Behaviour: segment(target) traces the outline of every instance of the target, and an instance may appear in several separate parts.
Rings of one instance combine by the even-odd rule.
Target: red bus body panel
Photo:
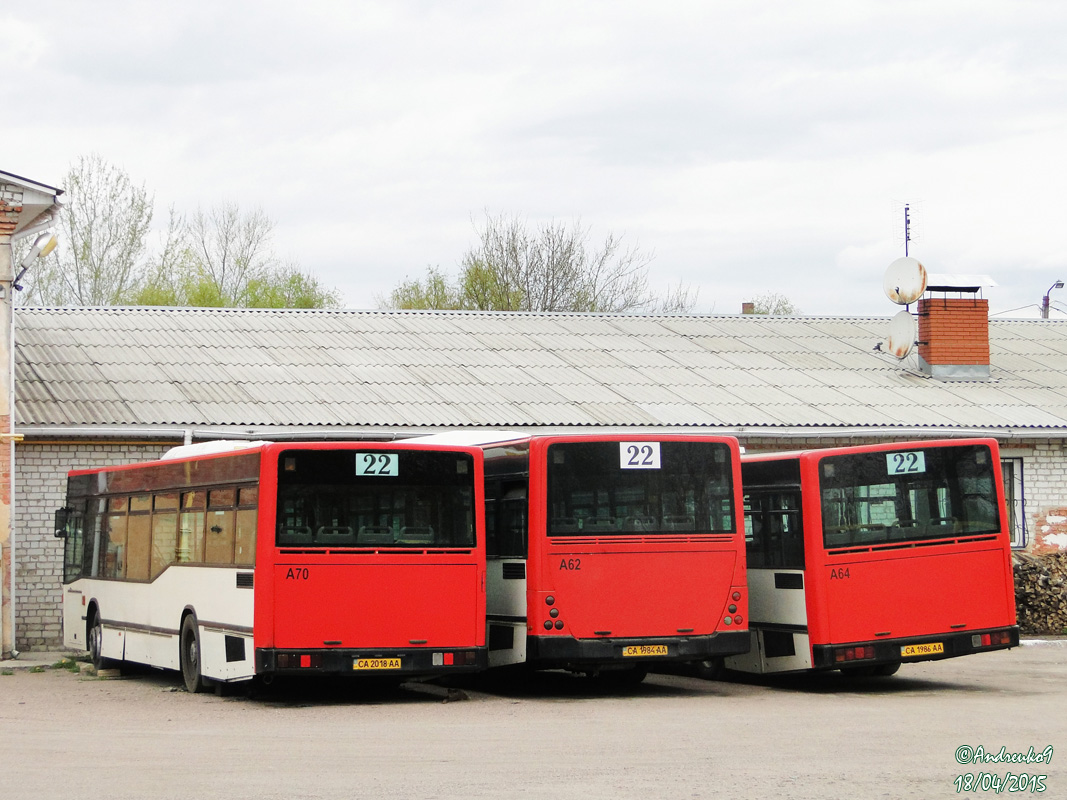
[[[486,611],[483,476],[481,456],[475,448],[456,448],[477,454],[474,477],[477,544],[474,549],[408,550],[336,550],[317,552],[275,546],[272,511],[269,524],[262,518],[257,543],[254,647],[281,649],[465,648],[485,646],[485,615]],[[264,495],[272,500],[277,496],[277,454],[295,445],[277,443],[265,448],[261,484]],[[389,450],[390,443],[360,443],[361,448]],[[331,444],[298,444],[302,449],[331,448]]]
[[[1000,546],[993,549],[958,545],[921,548],[922,558],[912,550],[905,553],[880,552],[878,560],[858,559],[842,556],[828,558],[817,577],[809,570],[809,632],[812,641],[818,643],[844,643],[993,628],[1015,624],[1014,588],[1002,579],[1005,554]],[[822,619],[810,613],[810,609],[819,607],[833,610]],[[831,579],[831,571],[848,571],[848,578]]]
[[[563,435],[536,437],[531,441],[529,486],[530,496],[527,620],[529,636],[545,639],[564,638],[583,640],[729,635],[748,630],[748,607],[739,447],[732,437],[715,438],[731,447],[736,532],[723,534],[587,537],[546,537],[547,451],[552,443],[583,438]],[[662,441],[704,438],[679,435],[636,433],[624,437],[633,441]],[[559,617],[550,616],[551,608],[559,611]],[[550,607],[545,600],[550,595],[555,603]],[[732,602],[736,611],[726,611]],[[554,625],[562,619],[563,628]]]
[[[677,636],[682,629],[698,635],[714,633],[722,620],[737,566],[738,554],[729,550],[709,551],[694,544],[677,544],[677,550],[663,550],[664,543],[658,541],[615,546],[610,550],[551,544],[547,547],[537,594],[531,599],[529,620],[535,633],[549,619],[545,596],[551,594],[566,626],[561,633],[579,638],[595,638],[598,631],[610,631],[613,637]],[[568,561],[578,569],[560,567]]]
[[[421,555],[405,563],[390,553],[359,558],[336,556],[326,563],[306,557],[279,557],[272,574],[276,607],[272,640],[257,645],[280,648],[320,648],[327,645],[348,648],[383,647],[472,647],[484,645],[485,620],[476,613],[485,596],[480,593],[479,571],[476,564],[459,562],[442,555]]]
[[[806,572],[805,577],[809,635],[812,646],[944,634],[1016,625],[1016,614],[1009,534],[1003,527],[996,535],[964,536],[940,542],[925,542],[920,546],[878,545],[859,552],[828,552],[824,544],[818,468],[822,457],[843,452],[840,448],[801,453]],[[996,440],[920,441],[922,447],[949,446],[978,443],[990,446],[994,462],[999,464],[999,449]],[[999,469],[994,471],[1001,520],[1006,520],[1002,475]],[[899,449],[901,444],[872,445],[871,451]]]

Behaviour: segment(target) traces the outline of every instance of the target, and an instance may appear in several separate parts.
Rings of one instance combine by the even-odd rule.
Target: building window
[[[1012,548],[1021,548],[1026,546],[1026,536],[1023,482],[1023,458],[1002,458],[1001,462],[1011,544]]]

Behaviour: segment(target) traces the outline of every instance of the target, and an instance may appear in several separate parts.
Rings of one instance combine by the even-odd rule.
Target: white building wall
[[[15,572],[15,649],[25,651],[62,648],[61,612],[62,541],[53,537],[53,513],[64,504],[66,489],[66,475],[69,470],[107,466],[155,459],[177,442],[158,444],[118,443],[29,443],[17,444],[15,458],[14,538]]]
[[[1022,454],[1024,463],[1024,487],[1027,524],[1027,551],[1037,553],[1067,551],[1067,442],[1058,439],[1037,441],[1025,448],[1010,447],[1005,450],[1010,455]]]

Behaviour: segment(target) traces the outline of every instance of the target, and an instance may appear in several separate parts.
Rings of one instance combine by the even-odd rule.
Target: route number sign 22
[[[886,454],[888,475],[904,475],[925,473],[925,455],[923,451],[911,451],[890,453]]]
[[[399,457],[397,453],[366,452],[356,453],[356,476],[372,476],[393,477],[398,476]]]
[[[620,442],[620,468],[625,469],[660,469],[660,442]]]

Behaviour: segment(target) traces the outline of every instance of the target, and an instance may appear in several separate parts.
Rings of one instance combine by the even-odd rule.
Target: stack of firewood
[[[1067,635],[1067,553],[1033,555],[1013,553],[1013,562],[1018,622],[1023,633],[1050,635]]]

